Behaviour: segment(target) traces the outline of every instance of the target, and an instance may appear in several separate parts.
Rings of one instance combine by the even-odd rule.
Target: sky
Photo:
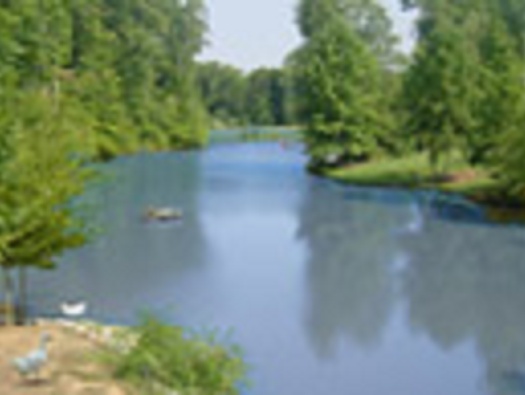
[[[207,6],[207,14],[210,31],[208,35],[208,45],[199,57],[200,60],[216,60],[233,65],[247,71],[263,66],[274,67],[281,66],[287,54],[299,45],[301,41],[295,22],[295,10],[297,6],[298,0],[206,0]],[[413,16],[405,14],[401,11],[397,0],[379,0],[387,9],[395,25],[395,31],[402,38],[402,50],[409,51],[413,42]]]

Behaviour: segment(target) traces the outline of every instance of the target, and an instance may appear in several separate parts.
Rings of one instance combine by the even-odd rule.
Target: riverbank
[[[493,219],[510,220],[517,219],[521,221],[525,220],[525,208],[522,203],[518,202],[507,195],[501,182],[493,177],[485,169],[472,167],[459,160],[451,163],[448,169],[443,175],[436,177],[425,154],[419,154],[398,158],[386,158],[366,163],[321,170],[320,175],[345,183],[354,185],[388,187],[424,190],[435,190],[447,193],[460,194],[470,200],[487,207]]]
[[[230,343],[222,343],[218,333],[197,335],[179,326],[171,326],[151,316],[143,318],[139,325],[131,327],[109,326],[90,321],[40,320],[34,325],[23,327],[0,327],[0,380],[2,384],[0,394],[19,395],[136,395],[155,393],[176,395],[180,393],[198,395],[226,393],[238,394],[238,386],[245,384],[246,367],[238,348]],[[37,376],[22,377],[11,362],[16,358],[24,358],[37,351],[48,353]],[[45,351],[38,346],[43,335],[52,340]]]
[[[270,141],[291,142],[295,142],[300,140],[301,136],[298,128],[293,126],[264,126],[260,127],[256,126],[248,126],[244,127],[237,127],[216,129],[209,134],[209,143],[227,143],[250,142],[266,142]]]
[[[1,389],[0,393],[12,395],[63,395],[128,395],[132,393],[125,383],[116,381],[111,374],[95,357],[101,346],[96,339],[90,338],[87,331],[82,334],[79,326],[78,329],[54,322],[41,322],[36,325],[25,327],[0,327],[0,377]],[[23,357],[38,347],[39,340],[42,333],[48,333],[51,337],[48,360],[41,372],[40,379],[34,381],[23,379],[11,365],[13,358]]]

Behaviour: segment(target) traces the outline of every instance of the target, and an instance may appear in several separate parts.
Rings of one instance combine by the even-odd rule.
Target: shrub
[[[170,326],[153,317],[145,317],[137,327],[131,329],[127,336],[133,336],[136,340],[126,352],[108,351],[109,360],[115,376],[136,386],[140,394],[219,395],[235,395],[239,393],[239,387],[245,380],[246,367],[237,347],[226,342],[218,342],[216,336],[212,334],[205,336],[194,334],[190,334],[181,327]]]

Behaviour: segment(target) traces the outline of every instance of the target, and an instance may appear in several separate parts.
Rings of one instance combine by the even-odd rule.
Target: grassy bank
[[[517,203],[505,195],[502,183],[494,178],[483,168],[472,167],[459,157],[451,157],[442,173],[438,177],[430,164],[427,155],[421,153],[398,158],[384,158],[362,164],[347,165],[347,166],[323,170],[321,175],[346,183],[357,185],[370,186],[399,187],[413,189],[425,189],[462,194],[472,200],[494,207],[515,207]]]
[[[210,143],[232,143],[258,141],[296,141],[300,140],[300,134],[297,128],[289,126],[276,127],[278,126],[254,127],[249,127],[225,129],[220,129],[212,131],[209,136]]]

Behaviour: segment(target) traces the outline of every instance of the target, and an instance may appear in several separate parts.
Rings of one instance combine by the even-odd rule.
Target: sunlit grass
[[[439,173],[432,167],[425,152],[396,158],[382,158],[367,163],[351,165],[325,171],[325,175],[344,182],[358,185],[437,189],[445,191],[466,194],[472,196],[494,192],[499,189],[499,182],[490,176],[488,172],[481,168],[474,168],[457,154],[451,154]]]

